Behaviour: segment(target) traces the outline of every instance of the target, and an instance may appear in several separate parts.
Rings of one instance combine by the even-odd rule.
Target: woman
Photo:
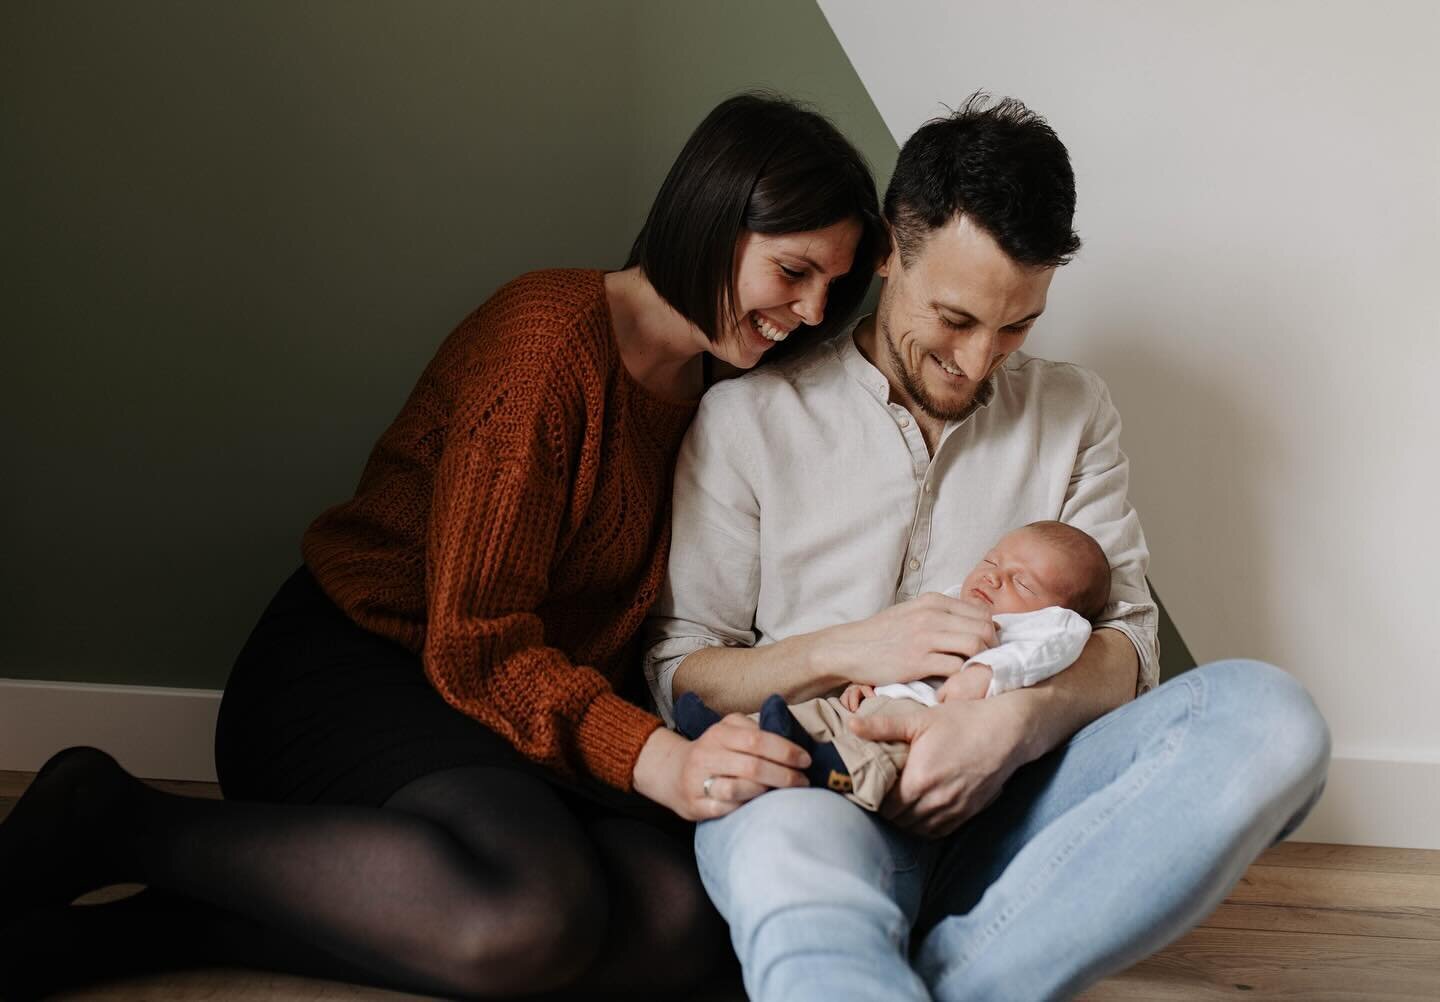
[[[744,793],[803,783],[804,752],[737,717],[689,743],[624,696],[636,671],[632,640],[661,582],[666,561],[670,467],[713,358],[748,369],[778,344],[802,342],[841,324],[861,300],[884,236],[873,183],[860,156],[823,118],[778,99],[743,95],[720,104],[695,131],[669,173],[622,272],[534,272],[503,287],[448,338],[372,454],[354,498],[322,515],[303,537],[304,566],[281,588],[241,653],[224,696],[216,743],[225,803],[166,795],[142,786],[100,751],[75,748],[50,760],[0,831],[0,958],[64,946],[64,975],[44,962],[0,961],[0,997],[22,996],[102,973],[200,963],[258,966],[454,996],[524,993],[567,987],[672,993],[703,975],[723,938],[696,878],[684,821],[722,815],[739,804],[707,797],[710,775],[749,777]],[[66,906],[79,892],[119,881],[147,883],[149,891],[109,906]]]

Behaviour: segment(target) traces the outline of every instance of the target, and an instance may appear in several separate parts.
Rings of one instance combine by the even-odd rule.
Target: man
[[[943,596],[1008,528],[1055,518],[1089,531],[1113,564],[1112,597],[1078,663],[1042,685],[979,701],[948,701],[916,715],[855,721],[860,737],[911,742],[908,764],[879,817],[824,789],[771,790],[752,776],[714,776],[705,784],[709,797],[749,803],[697,829],[697,854],[706,886],[728,923],[752,999],[1041,999],[1066,997],[1159,948],[1209,913],[1258,853],[1301,820],[1323,783],[1329,735],[1308,694],[1285,673],[1252,661],[1205,665],[1149,693],[1157,681],[1156,616],[1144,579],[1148,553],[1128,491],[1118,415],[1101,380],[1081,367],[1036,359],[1018,351],[1042,312],[1053,274],[1080,246],[1072,229],[1074,182],[1066,150],[1045,122],[1014,100],[989,104],[977,94],[955,115],[927,124],[904,145],[884,205],[892,237],[877,314],[805,355],[714,388],[704,399],[677,465],[669,580],[654,615],[646,669],[663,713],[688,690],[719,711],[753,711],[773,691],[794,702],[845,686],[949,674],[996,639],[985,605]]]

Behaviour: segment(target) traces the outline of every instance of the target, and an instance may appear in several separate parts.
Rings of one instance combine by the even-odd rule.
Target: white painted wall
[[[1019,97],[1047,117],[1070,149],[1078,176],[1082,254],[1056,280],[1049,313],[1028,345],[1034,352],[1088,364],[1107,378],[1126,422],[1124,445],[1133,462],[1133,491],[1153,552],[1152,578],[1198,660],[1244,654],[1275,661],[1307,683],[1333,727],[1337,764],[1326,801],[1302,834],[1323,840],[1440,847],[1440,310],[1440,59],[1440,4],[1426,2],[1315,3],[1298,0],[999,2],[820,0],[822,8],[897,140],[976,89]]]

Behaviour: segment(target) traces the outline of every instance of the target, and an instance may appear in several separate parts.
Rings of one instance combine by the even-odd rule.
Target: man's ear
[[[887,226],[887,233],[889,237],[888,250],[886,254],[879,262],[876,267],[876,274],[883,278],[887,279],[891,277],[892,273],[899,270],[901,266],[898,245],[892,232]]]

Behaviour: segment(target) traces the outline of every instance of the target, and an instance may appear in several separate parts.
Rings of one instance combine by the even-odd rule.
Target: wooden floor
[[[1440,999],[1440,851],[1431,851],[1286,843],[1269,850],[1249,870],[1229,898],[1201,926],[1160,953],[1085,993],[1084,1002],[1165,1002],[1169,1000],[1282,999],[1300,1002],[1391,1002]],[[215,1002],[277,1000],[406,1000],[416,996],[278,975],[219,970],[159,976],[109,985],[66,998],[90,1000],[175,1000]],[[0,819],[29,782],[29,774],[0,772]],[[198,796],[218,796],[207,784],[158,783],[163,788]]]

